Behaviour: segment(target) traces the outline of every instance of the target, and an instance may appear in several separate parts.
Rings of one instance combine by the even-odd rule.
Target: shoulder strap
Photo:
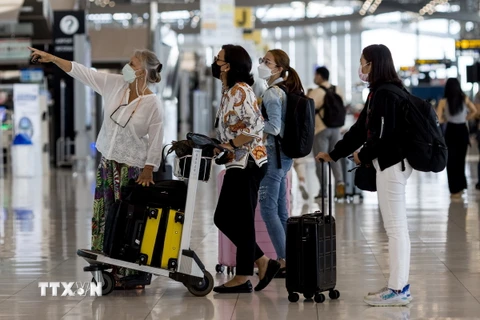
[[[284,94],[288,94],[288,90],[286,86],[283,84],[282,83],[284,82],[280,82],[280,83],[274,86],[278,87],[286,93]]]
[[[320,86],[318,87],[322,89],[326,92],[331,92],[336,93],[336,86],[332,85],[328,88],[324,86]]]

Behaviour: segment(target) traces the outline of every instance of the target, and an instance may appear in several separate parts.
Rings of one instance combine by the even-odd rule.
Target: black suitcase
[[[328,192],[329,214],[325,216],[325,201],[322,196],[322,210],[311,214],[306,214],[301,216],[291,217],[287,220],[286,255],[286,286],[288,293],[288,298],[290,302],[297,302],[299,299],[299,293],[303,293],[304,297],[308,299],[314,298],[315,302],[320,303],[326,300],[322,292],[329,291],[329,297],[332,299],[338,299],[340,295],[339,291],[335,290],[336,282],[336,241],[335,220],[332,214],[331,169],[329,164],[329,185]],[[325,190],[325,177],[322,177],[322,190]]]
[[[165,207],[167,206],[173,209],[182,211],[185,209],[187,193],[187,186],[184,181],[174,180],[165,180],[156,182],[155,184],[147,187],[142,186],[138,184],[133,179],[129,181],[127,186],[122,187],[121,192],[121,199],[127,201],[132,204],[137,205],[157,207]]]
[[[135,262],[138,260],[148,213],[146,205],[134,205],[127,201],[118,200],[112,207],[106,219],[103,250],[106,255],[112,258],[130,262]]]

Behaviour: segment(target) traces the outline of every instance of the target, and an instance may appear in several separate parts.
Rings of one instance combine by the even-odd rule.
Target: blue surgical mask
[[[134,70],[128,63],[123,67],[122,71],[123,77],[125,81],[129,83],[133,83],[137,77],[136,74],[136,70]]]

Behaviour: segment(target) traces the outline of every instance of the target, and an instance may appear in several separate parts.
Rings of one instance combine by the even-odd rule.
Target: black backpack
[[[284,135],[281,139],[278,135],[276,138],[277,142],[281,145],[282,150],[289,158],[299,158],[307,156],[311,152],[313,145],[315,122],[315,108],[314,101],[306,96],[303,92],[288,92],[287,88],[283,85],[277,85],[286,93],[287,99]],[[262,104],[262,113],[265,119],[268,120],[264,106]],[[276,157],[280,166],[280,155],[279,152]]]
[[[346,113],[346,109],[343,102],[342,98],[336,92],[336,87],[332,86],[329,88],[322,86],[319,87],[325,91],[324,104],[315,112],[319,113],[323,109],[323,116],[321,118],[325,125],[329,128],[337,128],[342,127],[345,123]]]
[[[445,169],[447,162],[447,157],[448,151],[436,112],[431,104],[418,97],[414,96],[394,85],[389,84],[379,88],[380,91],[383,88],[393,92],[403,98],[402,108],[404,115],[404,122],[405,138],[403,146],[402,146],[409,164],[416,170],[426,172],[440,172]]]

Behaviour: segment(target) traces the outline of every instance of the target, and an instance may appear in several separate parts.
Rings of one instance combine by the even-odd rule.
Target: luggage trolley
[[[213,146],[221,150],[225,150],[208,137],[200,134],[189,133],[186,138],[194,143],[192,154],[187,156],[175,159],[175,175],[182,179],[188,179],[187,196],[181,242],[177,264],[167,269],[138,264],[108,257],[102,252],[94,251],[86,249],[77,249],[77,255],[85,259],[89,264],[89,266],[84,267],[84,271],[92,273],[93,277],[92,281],[98,283],[102,283],[102,295],[106,295],[112,292],[115,286],[115,279],[113,273],[108,271],[114,267],[123,267],[155,275],[168,277],[176,281],[183,283],[189,291],[196,296],[204,296],[212,291],[214,283],[213,277],[207,270],[194,251],[190,249],[191,234],[198,181],[208,182],[213,161],[213,157],[205,157],[201,155],[204,148]]]

